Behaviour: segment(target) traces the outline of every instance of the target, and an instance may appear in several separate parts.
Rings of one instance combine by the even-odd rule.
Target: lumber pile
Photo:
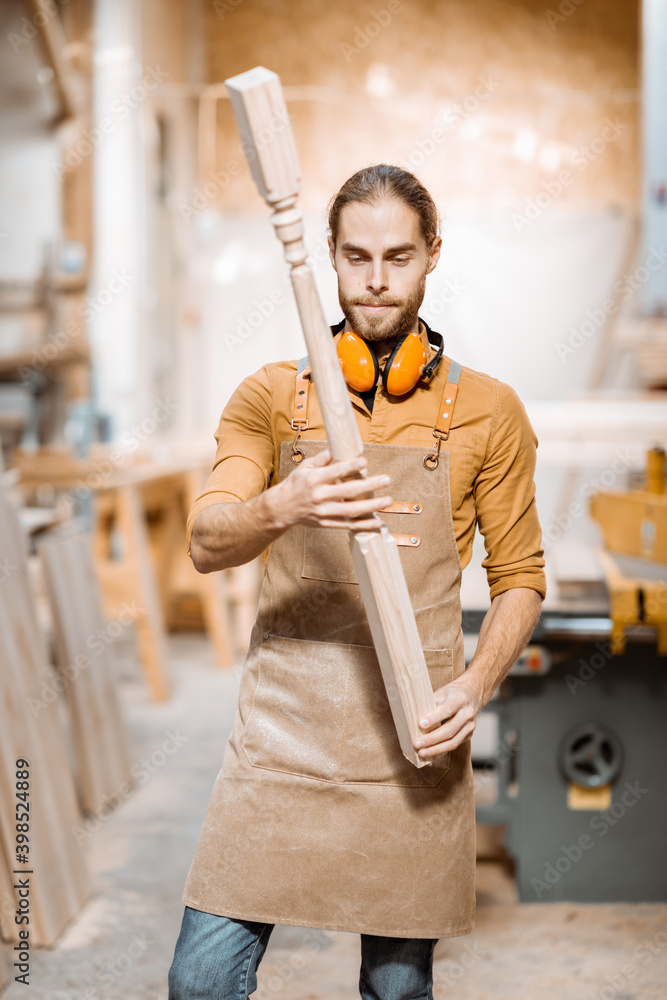
[[[188,509],[201,490],[208,468],[198,456],[182,456],[172,461],[144,460],[122,465],[119,450],[92,454],[81,460],[58,448],[43,448],[32,454],[16,450],[13,456],[24,499],[47,494],[62,507],[72,507],[77,499],[90,499],[92,508],[94,566],[102,589],[104,612],[110,620],[118,617],[129,603],[136,609],[135,625],[143,669],[154,700],[166,700],[169,695],[166,631],[172,628],[204,628],[211,641],[220,667],[229,667],[247,651],[261,584],[261,565],[257,559],[248,567],[208,574],[197,574],[186,552],[185,537]]]
[[[117,799],[123,786],[131,786],[130,762],[125,731],[115,682],[112,643],[123,631],[124,619],[105,621],[95,571],[89,537],[81,525],[72,522],[48,534],[38,547],[53,620],[54,651],[70,722],[81,808],[86,813],[97,813]]]
[[[28,573],[28,564],[17,512],[0,490],[0,558],[2,562],[0,589],[0,685],[3,708],[3,723],[0,729],[0,852],[3,904],[0,908],[0,935],[10,942],[18,942],[20,926],[15,920],[15,910],[29,910],[30,945],[51,945],[90,895],[91,879],[86,859],[71,830],[82,821],[57,703],[44,697],[54,689],[54,674],[49,665],[45,638],[37,619],[35,599]],[[21,879],[28,891],[21,897],[15,881]]]

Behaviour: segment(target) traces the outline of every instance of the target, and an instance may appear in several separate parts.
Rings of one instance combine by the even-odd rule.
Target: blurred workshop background
[[[442,217],[443,254],[428,284],[422,315],[445,339],[445,354],[513,385],[538,435],[537,502],[543,529],[549,591],[533,640],[481,716],[472,740],[477,794],[478,907],[476,932],[467,939],[441,940],[435,950],[435,998],[664,998],[667,964],[666,736],[667,600],[667,0],[170,0],[0,0],[0,687],[1,691],[0,988],[12,1000],[29,980],[35,1000],[110,997],[162,999],[182,913],[181,893],[233,718],[240,673],[261,586],[261,561],[206,577],[195,572],[185,551],[185,518],[212,465],[220,411],[240,380],[270,361],[306,353],[280,245],[249,172],[223,80],[260,64],[280,74],[303,171],[301,202],[312,265],[330,324],[341,316],[326,247],[326,203],[348,176],[367,163],[392,162],[413,170],[432,192]],[[283,926],[276,930],[259,973],[258,997],[356,996],[358,936]],[[480,534],[462,589],[467,657],[471,658],[488,602]]]

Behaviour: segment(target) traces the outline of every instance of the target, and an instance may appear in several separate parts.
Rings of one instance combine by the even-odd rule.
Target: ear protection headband
[[[430,381],[443,355],[444,343],[442,336],[432,331],[425,325],[429,342],[433,339],[438,343],[436,354],[427,365],[427,354],[424,349],[421,337],[418,333],[408,333],[400,336],[382,371],[383,386],[390,395],[400,396],[409,392],[419,380]],[[376,355],[365,340],[353,331],[346,331],[337,345],[337,352],[346,383],[357,392],[367,391],[376,386],[380,370]],[[334,329],[334,333],[341,332],[344,322]]]

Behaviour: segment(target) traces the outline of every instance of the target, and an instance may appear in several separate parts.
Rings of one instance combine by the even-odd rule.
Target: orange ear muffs
[[[391,395],[400,396],[405,394],[413,388],[421,376],[427,361],[427,354],[425,350],[419,333],[409,333],[400,338],[383,368],[382,379],[385,390]]]
[[[346,383],[353,389],[359,392],[365,392],[374,387],[377,383],[379,372],[379,367],[376,355],[363,338],[351,331],[347,331],[341,338],[337,346],[337,352]]]

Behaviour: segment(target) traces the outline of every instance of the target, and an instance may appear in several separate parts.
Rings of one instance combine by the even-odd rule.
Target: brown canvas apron
[[[234,725],[213,790],[182,898],[186,905],[215,914],[256,921],[396,937],[437,938],[472,932],[475,913],[475,813],[469,739],[452,752],[434,757],[431,765],[417,769],[401,752],[349,550],[348,531],[294,525],[270,546],[256,620],[242,674]],[[369,475],[388,473],[394,509],[381,514],[396,538],[434,691],[462,674],[465,668],[459,591],[461,568],[453,527],[449,483],[449,451],[443,446],[436,469],[424,467],[425,447],[365,444]],[[281,444],[280,480],[293,471],[290,442]],[[327,442],[300,441],[306,457],[317,453]]]

